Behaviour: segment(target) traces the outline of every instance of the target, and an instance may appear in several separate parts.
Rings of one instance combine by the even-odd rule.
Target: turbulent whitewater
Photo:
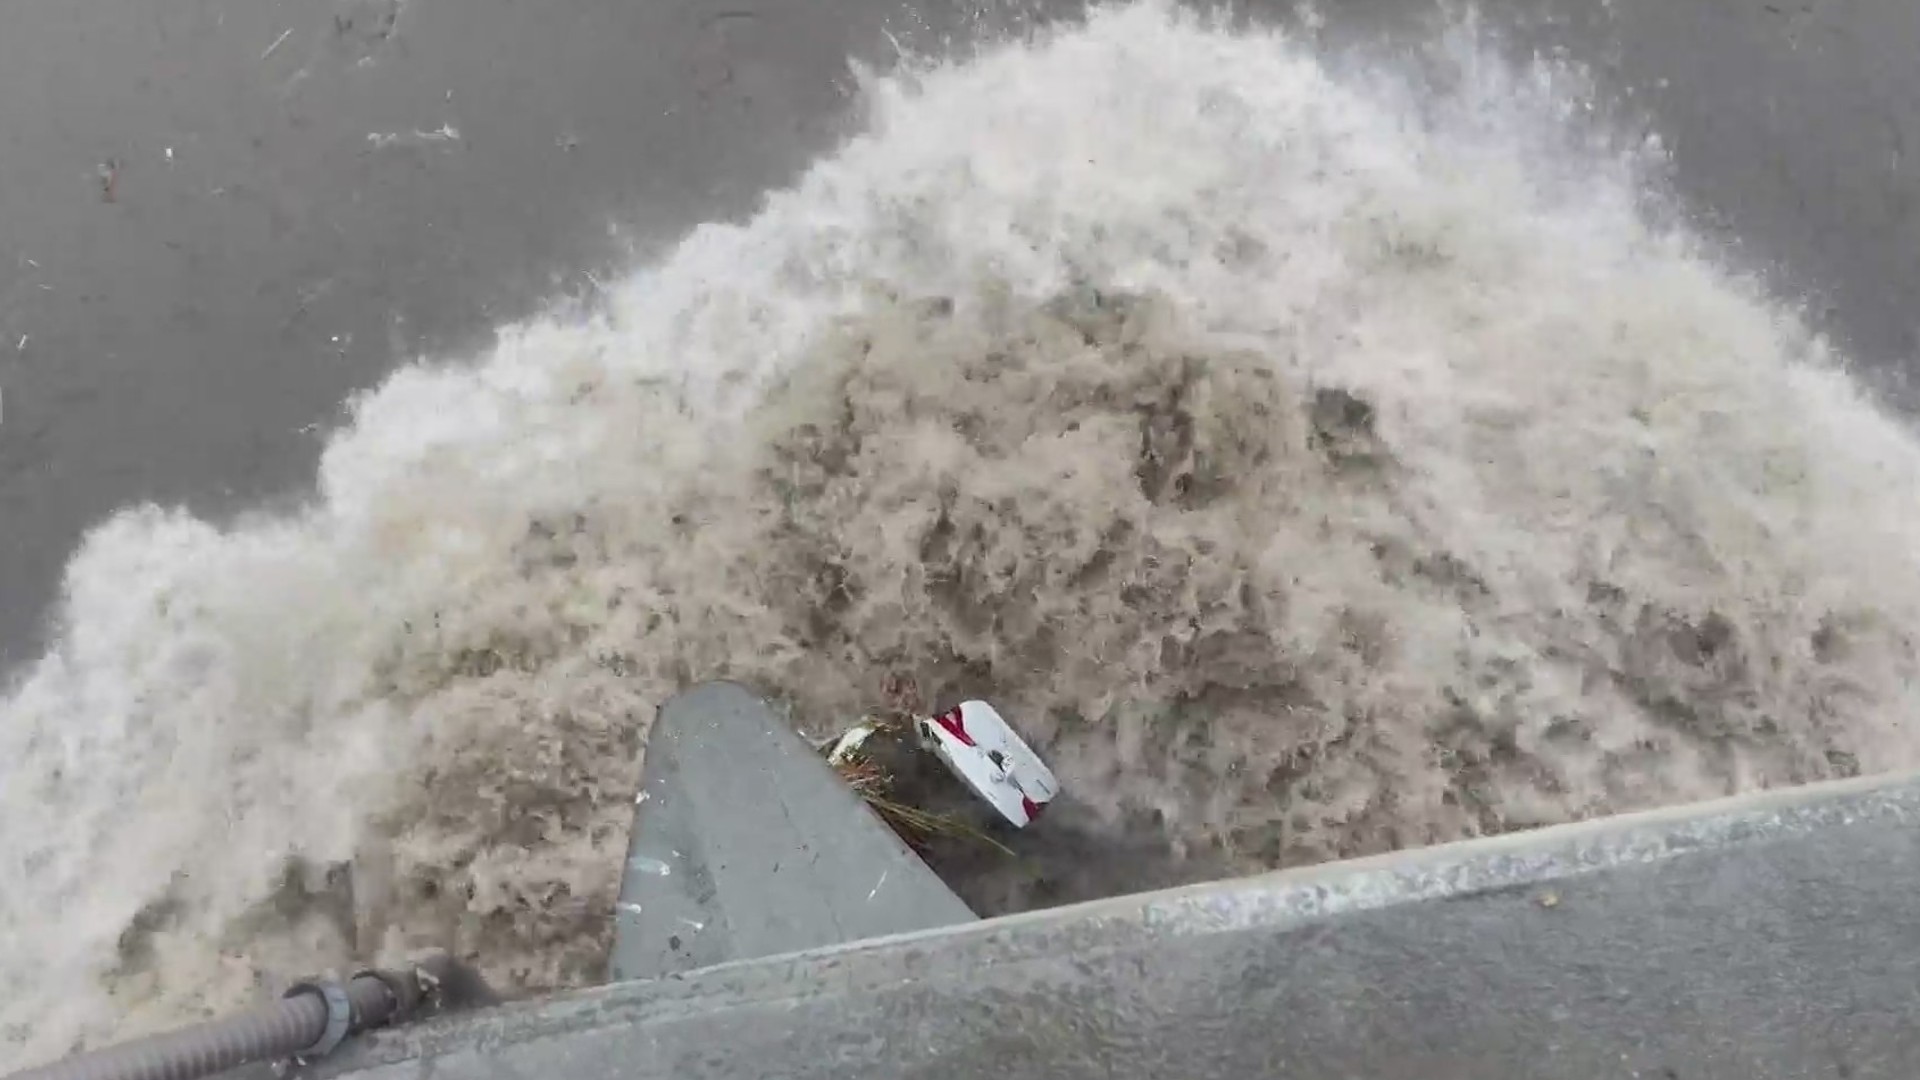
[[[648,719],[678,686],[723,675],[759,686],[817,731],[880,705],[888,678],[911,677],[930,700],[986,694],[1044,749],[1077,801],[1062,821],[1161,859],[1250,870],[1419,845],[1731,792],[1914,764],[1920,577],[1920,446],[1868,402],[1797,316],[1661,215],[1649,147],[1615,148],[1567,125],[1584,91],[1562,72],[1508,68],[1468,42],[1445,46],[1447,91],[1390,67],[1322,61],[1308,42],[1210,25],[1152,4],[1097,12],[1086,25],[864,82],[865,127],[742,225],[707,225],[612,290],[605,310],[509,327],[486,356],[410,365],[352,404],[305,508],[218,525],[157,506],[130,508],[95,529],[72,559],[50,649],[0,699],[0,1060],[28,1060],[243,1003],[291,975],[435,943],[475,956],[500,984],[529,991],[597,979]]]

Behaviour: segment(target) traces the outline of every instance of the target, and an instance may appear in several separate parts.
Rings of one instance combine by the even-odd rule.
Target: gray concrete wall
[[[721,682],[690,689],[665,705],[651,731],[616,915],[615,939],[609,960],[610,981],[653,978],[712,965],[972,921],[974,914],[769,705],[738,685]]]
[[[365,1080],[664,1077],[1259,1077],[1496,1078],[1532,1076],[1690,1078],[1909,1076],[1920,1057],[1920,781],[1909,778],[1830,785],[1108,901],[630,983],[374,1036],[330,1066]]]

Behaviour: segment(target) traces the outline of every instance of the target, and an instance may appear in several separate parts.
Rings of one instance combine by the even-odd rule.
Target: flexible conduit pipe
[[[450,959],[436,955],[407,972],[367,972],[355,976],[342,987],[348,1012],[344,1033],[329,1030],[338,1025],[338,1002],[329,1003],[328,992],[318,984],[303,985],[277,1003],[242,1014],[84,1054],[12,1075],[8,1080],[199,1080],[245,1064],[274,1061],[332,1049],[326,1041],[409,1017],[423,1000],[426,986],[437,982],[441,969],[451,969]]]

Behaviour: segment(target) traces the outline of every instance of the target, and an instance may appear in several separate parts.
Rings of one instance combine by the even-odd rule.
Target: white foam
[[[1099,12],[1083,29],[870,83],[871,126],[740,227],[703,225],[663,262],[616,285],[600,319],[534,321],[470,363],[410,367],[364,398],[327,448],[310,508],[220,529],[177,512],[134,507],[92,533],[69,565],[60,636],[0,708],[0,1039],[24,1060],[250,1001],[264,982],[414,944],[450,944],[521,989],[591,980],[607,938],[645,718],[677,685],[721,674],[756,680],[823,727],[876,703],[886,674],[912,675],[930,697],[985,693],[1043,744],[1096,823],[1155,821],[1168,842],[1252,866],[1344,855],[1914,761],[1911,627],[1920,626],[1920,451],[1841,377],[1793,316],[1644,216],[1636,155],[1593,149],[1561,126],[1571,100],[1552,71],[1514,73],[1460,43],[1461,86],[1425,100],[1389,71],[1336,72],[1277,35],[1216,30],[1151,4]]]

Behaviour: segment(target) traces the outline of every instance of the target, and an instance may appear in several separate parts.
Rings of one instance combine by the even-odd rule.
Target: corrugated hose
[[[245,1013],[87,1053],[11,1075],[7,1080],[199,1080],[243,1065],[295,1058],[312,1059],[324,1056],[349,1035],[408,1019],[440,1004],[440,989],[449,983],[468,988],[461,996],[484,999],[477,977],[437,952],[400,971],[363,971],[343,982],[309,981],[295,985],[281,1001]]]

